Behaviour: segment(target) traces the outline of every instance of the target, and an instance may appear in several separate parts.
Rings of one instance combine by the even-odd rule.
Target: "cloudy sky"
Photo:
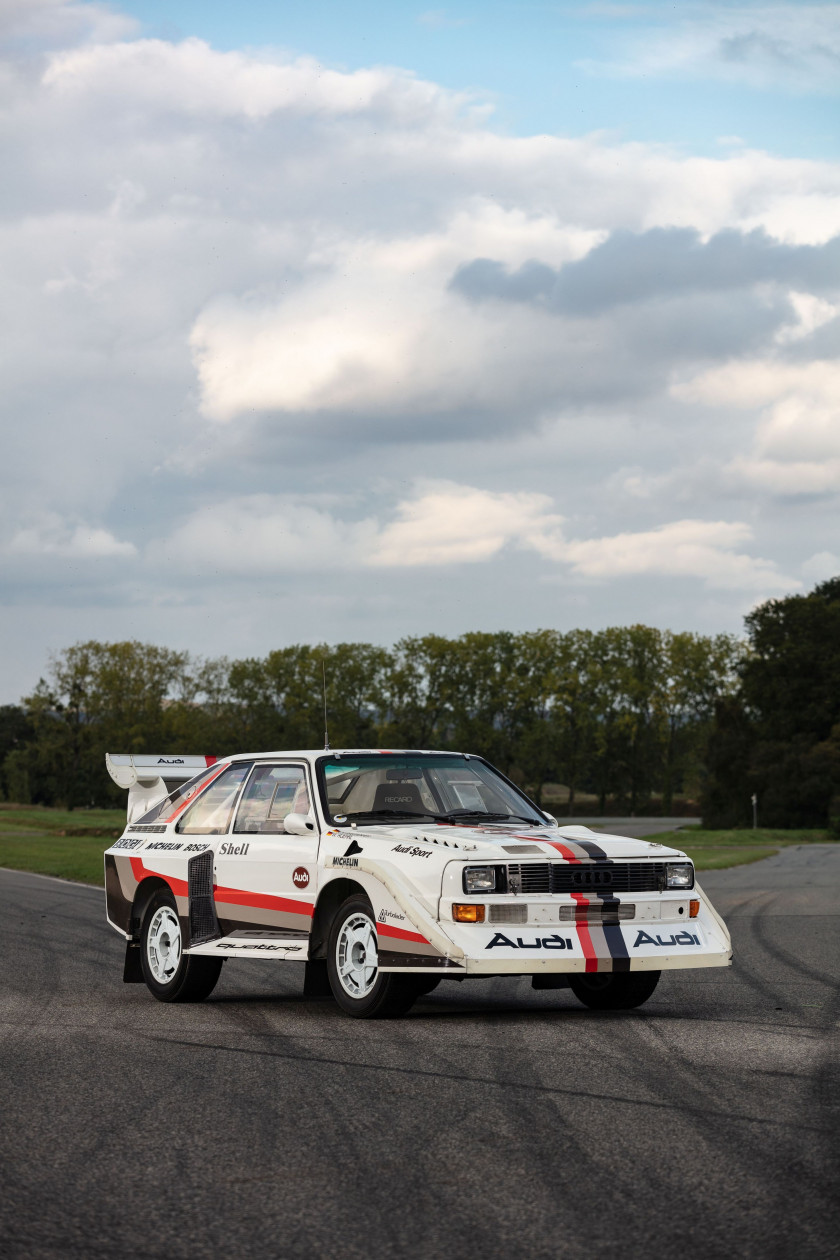
[[[298,6],[270,0],[131,0],[112,6],[69,0],[1,0],[4,171],[1,233],[3,429],[0,502],[1,702],[13,702],[36,682],[50,652],[84,638],[139,638],[204,654],[243,656],[304,639],[392,641],[406,633],[610,625],[641,621],[675,629],[737,630],[750,606],[840,572],[840,168],[836,128],[840,87],[840,4],[479,3],[428,9],[399,0],[317,0]]]

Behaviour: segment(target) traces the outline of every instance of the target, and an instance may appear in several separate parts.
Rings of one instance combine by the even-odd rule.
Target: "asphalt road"
[[[103,921],[102,892],[35,876],[0,871],[0,1174],[0,1252],[6,1257],[205,1257],[359,1257],[637,1257],[828,1257],[840,1255],[838,1001],[840,966],[840,846],[802,846],[755,865],[705,875],[705,883],[730,921],[736,952],[735,969],[669,973],[642,1011],[618,1014],[588,1012],[568,992],[536,993],[520,981],[446,982],[401,1022],[352,1022],[328,1000],[303,1000],[300,964],[229,962],[212,1000],[195,1008],[159,1005],[142,986],[121,984],[121,942]]]

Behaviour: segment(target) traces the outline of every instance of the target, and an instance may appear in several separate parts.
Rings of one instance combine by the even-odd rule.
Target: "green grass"
[[[12,834],[2,831],[0,835],[0,867],[29,871],[100,886],[104,884],[103,852],[112,843],[111,838],[91,837],[72,837],[46,833],[28,832],[24,834]]]
[[[684,851],[691,859],[698,870],[720,869],[754,862],[773,855],[782,848],[795,844],[831,842],[834,838],[828,831],[820,829],[753,829],[710,831],[698,826],[688,826],[675,831],[654,834],[644,838]]]
[[[0,803],[0,866],[33,872],[103,886],[103,852],[124,829],[126,818],[125,809],[91,809],[67,810]]]
[[[0,834],[33,832],[73,836],[97,836],[110,837],[121,834],[126,822],[125,809],[107,810],[103,809],[63,810],[37,806],[24,806],[0,804]]]

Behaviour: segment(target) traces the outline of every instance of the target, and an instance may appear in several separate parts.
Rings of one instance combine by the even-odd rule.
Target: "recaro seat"
[[[391,810],[409,813],[429,813],[428,809],[423,803],[419,789],[415,783],[388,782],[381,783],[377,786],[372,807],[374,811],[383,810]]]

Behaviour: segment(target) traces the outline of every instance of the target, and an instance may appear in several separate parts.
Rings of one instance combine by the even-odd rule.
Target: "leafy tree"
[[[0,797],[25,803],[29,801],[29,788],[26,781],[15,775],[15,760],[6,765],[8,757],[13,753],[17,753],[32,736],[34,730],[23,707],[12,705],[0,706]],[[10,785],[10,772],[13,780]]]
[[[673,634],[667,631],[663,636],[664,663],[662,684],[657,695],[657,706],[664,728],[662,737],[664,754],[662,772],[663,814],[671,813],[676,785],[683,786],[687,774],[699,780],[705,744],[718,699],[734,691],[737,680],[737,667],[743,656],[743,644],[733,635],[704,636],[688,632]]]
[[[749,729],[741,738],[740,748],[750,747],[747,772],[737,783],[725,766],[725,750],[732,737],[732,726],[717,721],[709,746],[709,781],[704,808],[704,818],[742,817],[752,791],[758,792],[760,821],[769,826],[826,826],[840,782],[840,576],[818,585],[812,593],[767,601],[747,615],[748,651],[740,667],[740,701]]]
[[[116,795],[102,769],[106,750],[143,751],[151,747],[168,752],[163,706],[168,693],[176,688],[188,662],[187,654],[136,642],[105,644],[92,641],[70,647],[53,658],[48,674],[23,703],[34,735],[13,763],[16,772],[27,777],[33,802],[64,802],[69,808],[94,803],[106,803]]]

